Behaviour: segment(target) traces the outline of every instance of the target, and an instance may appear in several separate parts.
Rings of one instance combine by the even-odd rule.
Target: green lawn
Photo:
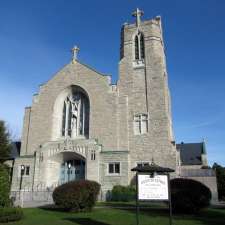
[[[136,217],[135,210],[130,208],[126,209],[99,208],[94,209],[93,212],[85,213],[71,213],[54,211],[43,209],[35,208],[31,209],[24,209],[25,218],[20,221],[6,224],[11,225],[136,225],[135,215]],[[202,211],[198,216],[183,215],[174,216],[173,223],[175,225],[225,225],[225,209],[210,209]],[[165,225],[169,224],[168,217],[168,213],[165,208],[159,208],[155,208],[141,209],[140,220],[140,225]]]

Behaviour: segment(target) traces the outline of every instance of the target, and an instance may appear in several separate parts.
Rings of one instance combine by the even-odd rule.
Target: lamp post
[[[20,177],[20,188],[19,195],[21,207],[23,207],[23,197],[21,192],[22,186],[23,174],[24,176],[25,170],[25,166],[23,165],[21,165],[21,167],[20,174],[21,172]]]
[[[20,179],[20,192],[22,188],[22,181],[25,170],[25,166],[23,165],[21,165],[21,169],[20,174],[21,172]]]
[[[68,163],[68,181],[70,181],[70,175],[71,163]]]

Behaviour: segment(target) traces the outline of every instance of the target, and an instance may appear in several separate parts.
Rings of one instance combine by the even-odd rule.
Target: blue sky
[[[118,77],[118,68],[121,25],[125,22],[132,22],[131,12],[137,7],[143,9],[145,13],[143,19],[150,19],[158,15],[162,16],[170,88],[172,99],[173,123],[175,137],[177,142],[199,142],[205,139],[210,163],[216,162],[225,165],[225,26],[225,1],[221,0],[147,0],[143,1],[127,0],[100,1],[74,0],[1,0],[0,5],[0,118],[6,120],[13,136],[16,138],[20,137],[23,119],[24,107],[31,105],[32,95],[38,92],[39,85],[47,81],[60,69],[71,60],[70,50],[75,44],[80,47],[79,59],[102,73],[111,74],[114,82]]]

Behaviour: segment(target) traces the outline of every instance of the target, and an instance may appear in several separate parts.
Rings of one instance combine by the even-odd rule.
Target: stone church
[[[73,180],[85,179],[97,181],[101,184],[100,198],[104,200],[107,192],[115,185],[129,185],[134,175],[131,169],[137,165],[149,163],[154,159],[155,163],[161,166],[172,168],[175,172],[172,177],[192,176],[194,172],[201,175],[199,179],[210,187],[216,194],[215,177],[213,173],[207,177],[203,173],[195,171],[203,171],[202,166],[207,166],[206,152],[202,150],[204,145],[199,144],[197,154],[195,149],[189,157],[186,143],[176,146],[172,129],[171,106],[161,21],[160,17],[145,21],[141,21],[142,11],[138,9],[133,13],[136,21],[131,24],[125,23],[121,29],[121,36],[119,70],[119,77],[116,85],[111,83],[111,77],[101,73],[89,66],[79,61],[78,56],[79,47],[72,48],[72,60],[46,83],[40,86],[39,93],[33,96],[32,106],[25,108],[20,154],[14,161],[11,193],[21,190],[35,191],[40,190],[52,190],[60,184]],[[192,157],[200,159],[191,163],[188,158]],[[184,158],[183,162],[181,154]]]

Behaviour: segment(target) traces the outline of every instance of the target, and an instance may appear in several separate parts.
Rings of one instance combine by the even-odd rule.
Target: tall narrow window
[[[62,125],[62,136],[65,136],[65,128],[66,114],[66,103],[64,102],[63,108],[63,112]]]
[[[138,135],[139,134],[143,134],[148,132],[148,115],[146,114],[138,114],[134,116],[134,134]]]
[[[70,100],[72,99],[68,99],[68,119],[67,117],[68,124],[68,128],[67,126],[68,132],[68,136],[70,136],[71,138],[72,130],[72,122],[71,124],[72,118],[72,102]]]
[[[22,169],[20,165],[19,170],[19,176],[18,174],[19,178],[21,176],[29,176],[30,174],[30,166],[28,165],[23,165],[23,167]]]
[[[139,32],[135,37],[134,43],[135,47],[135,60],[143,60],[145,58],[145,54],[144,51],[145,53],[144,42],[144,38],[143,34]]]
[[[141,116],[139,115],[135,115],[134,118],[134,133],[136,134],[140,134],[141,132]]]
[[[135,38],[135,59],[138,60],[139,58],[139,44],[138,35],[136,35]]]
[[[144,43],[144,38],[143,34],[141,34],[140,39],[140,51],[141,59],[144,59],[145,57],[145,53],[144,50],[145,52]]]
[[[95,160],[96,158],[95,150],[92,150],[91,153],[91,160]]]
[[[116,163],[109,163],[108,166],[108,174],[120,174],[120,163],[118,162],[114,162]]]
[[[70,137],[74,138],[83,136],[87,137],[88,136],[89,128],[89,101],[85,94],[81,92],[75,91],[68,95],[64,102],[62,116],[62,136],[65,137]]]
[[[30,166],[26,166],[25,169],[26,167],[25,171],[25,175],[28,176],[29,176],[30,172]]]

